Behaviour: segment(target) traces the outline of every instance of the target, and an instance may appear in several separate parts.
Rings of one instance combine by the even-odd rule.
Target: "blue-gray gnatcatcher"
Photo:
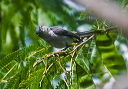
[[[94,31],[84,32],[75,32],[75,33],[65,30],[62,28],[56,26],[52,27],[40,26],[36,29],[36,34],[43,39],[49,44],[54,47],[59,48],[68,48],[72,43],[76,43],[82,41],[85,36],[86,38],[86,36],[91,34],[91,36],[93,32],[94,34]]]

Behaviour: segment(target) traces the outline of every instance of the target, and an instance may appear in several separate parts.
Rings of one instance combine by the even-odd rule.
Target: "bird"
[[[38,26],[36,29],[36,34],[41,38],[47,42],[47,43],[56,48],[62,48],[66,49],[72,45],[72,43],[78,43],[82,41],[83,39],[84,38],[95,33],[98,33],[94,31],[82,32],[73,32],[69,31],[57,26],[50,27],[44,26]]]

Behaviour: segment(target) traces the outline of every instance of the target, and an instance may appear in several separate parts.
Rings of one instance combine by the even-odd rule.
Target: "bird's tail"
[[[94,34],[99,34],[102,33],[100,32],[104,30],[92,30],[92,31],[79,32],[76,33],[77,36],[78,34],[78,36],[83,38],[88,37]]]

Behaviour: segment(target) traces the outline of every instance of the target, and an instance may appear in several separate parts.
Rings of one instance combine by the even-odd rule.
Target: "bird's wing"
[[[80,38],[76,35],[76,34],[69,31],[65,30],[62,28],[55,26],[54,27],[50,27],[50,31],[51,30],[57,35],[61,35],[65,36],[74,37],[78,39]]]

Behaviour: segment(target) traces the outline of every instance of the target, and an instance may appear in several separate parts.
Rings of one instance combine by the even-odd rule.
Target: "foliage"
[[[53,47],[49,46],[46,42],[36,36],[35,30],[38,25],[45,25],[50,26],[57,25],[68,28],[68,30],[76,31],[77,28],[87,23],[91,26],[93,30],[100,29],[105,29],[111,27],[110,23],[105,20],[101,20],[92,16],[87,10],[80,12],[66,4],[63,0],[32,0],[23,1],[25,0],[2,0],[0,4],[2,7],[1,15],[2,21],[0,32],[0,89],[86,89],[84,88],[93,89],[99,87],[110,79],[110,77],[115,78],[119,75],[126,72],[127,70],[126,66],[128,65],[126,59],[123,54],[124,54],[121,48],[122,43],[127,47],[125,39],[123,36],[119,35],[119,33],[114,31],[104,32],[104,31],[100,34],[96,35],[95,38],[91,39],[82,46],[77,49],[76,51],[71,51],[76,48],[79,44],[75,45],[71,47],[65,52],[55,54],[53,51]],[[123,5],[120,1],[124,8],[128,4],[123,0]],[[120,44],[116,45],[113,43],[117,42]],[[100,83],[97,83],[96,80],[100,80]],[[87,37],[84,41],[88,40]]]

